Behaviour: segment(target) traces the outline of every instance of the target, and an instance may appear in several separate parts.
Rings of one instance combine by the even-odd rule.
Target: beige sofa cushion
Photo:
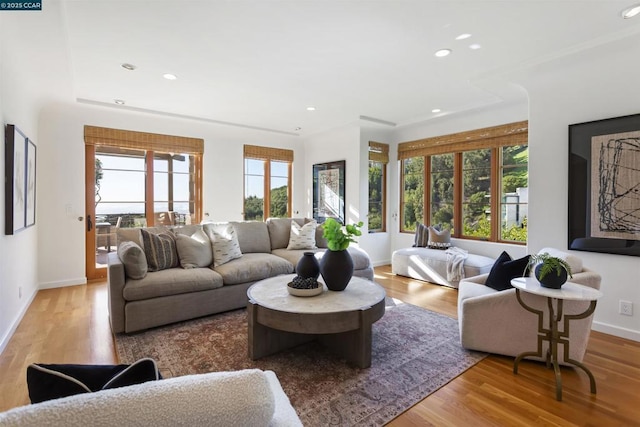
[[[269,234],[271,246],[271,250],[286,248],[289,244],[291,225],[292,220],[296,222],[299,225],[304,225],[305,221],[301,218],[269,218],[266,222]]]
[[[230,222],[235,228],[241,251],[243,254],[250,253],[271,253],[271,244],[267,225],[265,222],[253,221],[247,221],[245,222]]]
[[[221,276],[217,273],[209,268],[197,268],[191,269],[173,268],[154,272],[150,272],[142,279],[136,280],[132,279],[128,279],[122,293],[126,301],[144,300],[159,297],[209,290],[219,288],[223,286],[223,281]]]
[[[282,274],[288,274],[293,273],[294,267],[289,261],[269,253],[250,253],[243,254],[242,258],[235,259],[223,265],[214,267],[214,270],[222,276],[225,285],[231,285],[256,281]]]

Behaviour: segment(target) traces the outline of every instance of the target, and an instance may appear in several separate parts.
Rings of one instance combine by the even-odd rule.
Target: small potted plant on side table
[[[528,268],[534,267],[534,273],[536,278],[541,284],[541,286],[549,288],[558,289],[566,282],[568,277],[572,278],[571,266],[563,259],[549,255],[549,254],[545,252],[540,254],[531,255],[529,261]]]

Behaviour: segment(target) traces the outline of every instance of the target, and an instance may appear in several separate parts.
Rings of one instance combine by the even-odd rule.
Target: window
[[[244,219],[264,221],[269,217],[291,217],[291,175],[293,159],[293,151],[282,149],[245,145],[244,150]]]
[[[506,125],[398,144],[398,157],[401,161],[401,232],[413,232],[417,222],[423,222],[421,218],[428,218],[427,223],[440,225],[451,230],[454,237],[495,241],[526,242],[527,228],[527,201],[528,171],[527,122],[519,122]]]
[[[424,157],[414,157],[402,160],[402,207],[401,212],[402,224],[401,231],[415,231],[416,223],[423,223],[424,201]]]
[[[96,177],[95,208],[96,223],[101,221],[115,224],[121,218],[120,227],[130,227],[148,225],[181,225],[201,222],[202,216],[202,164],[203,140],[113,129],[85,126],[85,143],[91,150],[95,158]]]
[[[371,141],[369,143],[369,168],[368,172],[369,182],[368,229],[369,233],[386,231],[386,172],[388,160],[388,144],[379,143]]]
[[[507,241],[526,242],[527,236],[528,194],[528,147],[525,145],[501,147],[501,193],[500,222],[501,240]]]

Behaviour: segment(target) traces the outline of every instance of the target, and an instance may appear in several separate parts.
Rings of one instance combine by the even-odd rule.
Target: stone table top
[[[368,280],[358,277],[353,277],[344,291],[329,291],[323,283],[324,290],[320,295],[309,297],[301,297],[290,295],[287,289],[287,285],[296,275],[282,275],[260,281],[251,286],[247,292],[249,299],[266,308],[285,312],[298,313],[327,313],[351,311],[365,309],[378,303],[385,298],[386,294],[381,286]]]

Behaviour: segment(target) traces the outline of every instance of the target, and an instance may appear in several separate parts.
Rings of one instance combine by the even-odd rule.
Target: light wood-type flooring
[[[392,421],[390,426],[517,426],[534,425],[559,426],[640,426],[640,343],[592,331],[584,363],[592,370],[597,382],[597,395],[589,394],[589,380],[584,373],[568,368],[562,368],[563,402],[555,401],[554,373],[542,363],[525,361],[521,363],[518,376],[513,374],[513,358],[497,356],[488,357]],[[27,365],[33,362],[102,364],[117,363],[108,321],[106,283],[99,282],[81,286],[44,290],[38,293],[14,335],[0,357],[0,411],[28,403],[25,375]],[[376,281],[384,286],[389,296],[416,305],[456,318],[457,290],[393,275],[388,266],[376,267]]]

